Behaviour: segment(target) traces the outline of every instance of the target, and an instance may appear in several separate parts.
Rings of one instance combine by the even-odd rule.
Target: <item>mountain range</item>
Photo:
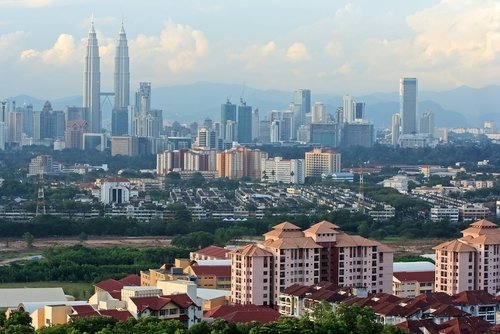
[[[238,104],[241,99],[260,111],[261,119],[269,110],[286,110],[292,98],[292,92],[276,90],[263,90],[241,85],[204,82],[196,82],[191,84],[159,87],[152,89],[152,107],[163,110],[164,119],[172,121],[176,120],[182,123],[188,123],[194,121],[201,122],[206,118],[210,118],[216,121],[220,119],[220,105],[228,99],[233,103]],[[418,110],[419,115],[426,111],[432,111],[435,116],[435,123],[437,127],[482,127],[483,123],[488,120],[500,125],[500,86],[495,85],[481,88],[474,88],[463,86],[454,89],[442,91],[420,91],[418,97],[419,101]],[[376,127],[389,127],[392,113],[399,112],[399,95],[396,91],[388,93],[375,93],[354,97],[356,101],[366,102],[366,118],[374,123]],[[325,103],[328,113],[335,113],[336,108],[342,105],[342,95],[332,94],[316,94],[312,91],[312,102],[319,101]],[[67,106],[80,106],[82,100],[82,96],[70,96],[50,101],[54,109],[60,110]],[[18,95],[8,99],[16,102],[18,106],[24,104],[32,104],[35,110],[41,110],[45,100],[26,95]],[[103,119],[110,119],[113,98],[102,101]]]

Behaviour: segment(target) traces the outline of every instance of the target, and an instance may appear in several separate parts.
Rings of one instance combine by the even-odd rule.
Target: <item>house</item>
[[[229,254],[230,250],[221,247],[213,246],[209,246],[193,252],[190,252],[190,260],[222,260],[229,259]]]
[[[231,265],[221,266],[205,266],[194,264],[184,269],[184,273],[194,278],[195,281],[200,288],[208,288],[215,289],[230,290],[231,286]]]
[[[137,319],[145,317],[156,317],[160,319],[169,320],[175,319],[180,321],[188,328],[201,321],[202,317],[201,306],[199,306],[186,294],[177,294],[175,295],[170,295],[147,297],[131,297],[127,307],[130,313]]]
[[[399,297],[413,297],[423,293],[432,292],[434,291],[434,285],[435,273],[433,269],[432,271],[414,272],[393,272],[393,294]]]
[[[253,304],[241,305],[236,304],[234,305],[221,305],[204,313],[204,318],[209,322],[217,319],[221,319],[229,322],[242,323],[257,322],[263,324],[276,321],[280,318],[280,313],[272,308],[259,306]]]

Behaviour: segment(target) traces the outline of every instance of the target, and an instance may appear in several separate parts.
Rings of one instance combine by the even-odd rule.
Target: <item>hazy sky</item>
[[[0,0],[0,98],[24,93],[45,99],[81,94],[86,37],[93,13],[100,46],[102,91],[111,91],[115,45],[122,18],[129,42],[131,62],[131,88],[135,89],[140,81],[151,81],[154,87],[202,81],[242,84],[258,88],[273,88],[287,90],[310,87],[314,92],[358,95],[378,91],[397,91],[400,76],[417,76],[421,90],[440,90],[465,85],[477,87],[500,83],[500,1],[496,0],[367,0],[361,1],[315,0],[304,1],[292,0],[141,0]]]

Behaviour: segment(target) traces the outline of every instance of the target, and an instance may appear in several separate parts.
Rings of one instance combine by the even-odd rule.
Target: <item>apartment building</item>
[[[339,173],[341,170],[341,154],[329,149],[314,148],[312,151],[305,153],[305,177],[320,177],[324,174]]]
[[[451,294],[456,294],[463,291],[474,290],[485,290],[492,294],[496,294],[500,289],[500,230],[497,225],[487,220],[483,219],[470,224],[470,227],[462,231],[463,236],[458,239],[442,243],[434,248],[436,256],[436,264],[435,291]]]
[[[285,222],[275,226],[271,231],[264,234],[265,240],[257,244],[249,245],[231,252],[231,294],[233,303],[240,304],[274,305],[278,303],[279,294],[292,284],[303,284],[308,285],[315,284],[322,280],[327,280],[338,286],[364,287],[371,292],[392,292],[392,279],[393,251],[380,243],[357,236],[348,235],[341,231],[338,226],[327,221],[323,221],[304,231],[289,222]]]

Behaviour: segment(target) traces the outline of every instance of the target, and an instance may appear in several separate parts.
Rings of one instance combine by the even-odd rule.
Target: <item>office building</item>
[[[81,120],[85,119],[85,114],[86,116],[87,112],[86,108],[80,107],[70,107],[66,106],[64,110],[65,118],[65,122],[67,123],[70,121],[77,120]]]
[[[22,115],[22,131],[26,136],[31,137],[33,136],[33,106],[30,104],[27,105],[22,106],[24,107],[18,107],[17,106],[16,111],[21,113]]]
[[[114,81],[114,90],[115,94],[114,109],[121,110],[126,110],[130,104],[129,100],[130,90],[130,83],[129,60],[128,47],[126,35],[124,28],[122,24],[119,34],[118,44],[116,48],[115,60]]]
[[[372,147],[374,143],[375,137],[375,132],[373,124],[368,123],[364,122],[355,122],[353,123],[345,124],[342,133],[342,138],[341,142],[343,147],[355,146]]]
[[[271,132],[270,126],[271,128],[271,122],[268,120],[261,120],[259,123],[259,142],[264,143],[270,143],[271,138],[270,137],[270,130]]]
[[[138,138],[133,136],[112,136],[111,139],[111,152],[112,156],[120,155],[127,156],[137,156],[139,148],[138,147]]]
[[[92,21],[90,30],[88,34],[86,53],[84,64],[83,100],[83,106],[87,112],[84,119],[87,121],[90,133],[98,133],[102,132],[102,127],[101,123],[102,121],[100,105],[100,65],[99,48],[95,30],[94,28],[94,24]]]
[[[259,108],[258,110],[257,108],[252,111],[252,142],[258,141],[259,137],[259,128],[260,130],[259,123],[260,120],[259,115]]]
[[[197,143],[197,147],[202,148],[215,149],[217,146],[217,140],[218,140],[217,136],[216,131],[210,128],[203,126],[202,126],[198,128]]]
[[[240,143],[252,143],[252,106],[247,106],[245,101],[241,100],[241,104],[237,107],[237,141]]]
[[[119,109],[115,108],[112,111],[112,123],[111,132],[112,136],[118,136],[127,135],[129,130],[128,120],[129,122],[128,108],[123,108]]]
[[[31,159],[28,169],[28,175],[37,175],[51,173],[53,172],[53,161],[52,156],[48,155],[41,155]]]
[[[270,128],[270,142],[272,143],[276,143],[281,141],[281,136],[282,120],[278,119],[276,120],[271,121]]]
[[[299,89],[294,91],[293,98],[293,104],[292,109],[294,117],[293,124],[293,128],[294,130],[292,134],[292,139],[297,138],[297,131],[301,125],[305,125],[306,118],[306,114],[311,112],[311,91],[308,89]]]
[[[324,104],[320,102],[315,102],[313,108],[311,115],[311,123],[327,123],[327,119],[326,108]]]
[[[83,150],[91,150],[104,151],[106,148],[106,138],[104,134],[102,133],[84,133],[83,136]]]
[[[68,148],[78,149],[83,150],[83,134],[88,132],[89,126],[86,120],[73,120],[66,123],[65,142],[65,147]]]
[[[133,126],[132,134],[138,137],[153,138],[159,138],[163,128],[163,123],[162,110],[151,109],[151,82],[141,82],[138,90],[135,95],[136,100],[135,103],[135,107],[128,112],[132,114]]]
[[[473,223],[466,229],[462,231],[462,237],[458,239],[442,243],[434,248],[436,257],[435,268],[435,292],[444,292],[451,295],[470,290],[484,290],[494,295],[500,291],[499,265],[500,261],[500,230],[497,225],[487,220],[483,219]]]
[[[400,113],[396,113],[392,115],[391,132],[391,143],[393,146],[397,146],[399,144],[399,140],[401,123]]]
[[[423,114],[420,119],[419,126],[419,133],[422,134],[427,134],[430,136],[434,136],[434,114],[430,111],[428,111]]]
[[[338,124],[334,123],[312,123],[310,126],[310,142],[319,146],[323,147],[327,147],[334,148],[339,146],[338,139]]]
[[[221,138],[225,141],[231,142],[235,139],[233,138],[228,138],[226,130],[227,128],[227,122],[230,121],[236,122],[237,118],[236,105],[231,103],[229,99],[227,99],[226,103],[221,105]]]
[[[320,177],[324,174],[340,173],[341,169],[341,154],[329,149],[314,148],[312,151],[305,153],[305,177]]]
[[[11,145],[20,146],[22,142],[23,115],[22,112],[18,111],[11,111],[9,112],[8,135],[8,141]]]
[[[363,102],[353,102],[353,110],[354,122],[361,122],[364,120],[365,112],[365,103]]]
[[[288,222],[284,222],[273,227],[272,231],[264,233],[265,240],[256,244],[251,244],[235,250],[229,253],[232,261],[231,270],[231,302],[237,304],[276,305],[280,294],[286,288],[295,284],[313,285],[323,280],[328,280],[340,286],[359,287],[364,287],[371,292],[381,292],[390,293],[392,289],[392,281],[393,251],[383,244],[357,236],[345,234],[338,226],[327,221],[323,221],[303,231],[298,227]]]
[[[417,133],[417,123],[416,119],[417,107],[417,98],[418,84],[416,78],[401,78],[400,81],[400,106],[401,128],[401,135],[413,134]]]
[[[349,95],[344,95],[343,98],[343,123],[350,123],[354,121],[353,98]]]
[[[0,150],[5,150],[7,137],[7,124],[4,122],[0,122]]]
[[[47,139],[53,140],[54,139],[63,139],[65,135],[66,122],[65,119],[66,117],[64,111],[57,111],[53,110],[51,105],[49,101],[46,101],[42,110],[40,111],[35,111],[33,114],[33,139],[37,142]]]

